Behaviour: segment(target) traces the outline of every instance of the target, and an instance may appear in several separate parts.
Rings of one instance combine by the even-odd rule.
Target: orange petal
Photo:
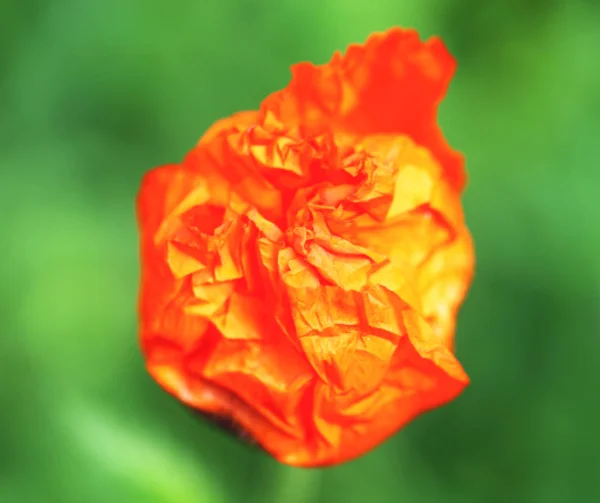
[[[449,147],[437,123],[437,108],[445,94],[456,67],[455,61],[439,38],[434,38],[422,43],[416,31],[397,28],[387,32],[374,34],[362,45],[350,45],[344,55],[336,53],[328,64],[322,65],[301,63],[292,67],[292,79],[287,88],[271,95],[263,102],[263,110],[272,110],[283,123],[296,123],[310,131],[331,127],[353,135],[366,135],[388,133],[406,135],[429,150],[442,165],[452,186],[459,190],[464,186],[465,178],[463,156]]]

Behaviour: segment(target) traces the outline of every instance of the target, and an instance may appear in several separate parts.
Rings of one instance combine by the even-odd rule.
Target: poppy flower
[[[157,168],[145,174],[137,201],[141,244],[140,340],[149,372],[161,386],[185,404],[204,413],[232,420],[277,460],[293,466],[323,466],[347,461],[371,450],[418,415],[456,398],[470,381],[452,351],[456,317],[471,280],[474,264],[472,241],[465,224],[460,197],[465,181],[463,156],[447,145],[437,122],[437,110],[455,70],[455,62],[439,38],[422,42],[415,31],[396,29],[370,36],[364,45],[353,45],[321,67],[304,62],[293,67],[290,85],[266,98],[257,111],[242,112],[216,122],[180,163]]]

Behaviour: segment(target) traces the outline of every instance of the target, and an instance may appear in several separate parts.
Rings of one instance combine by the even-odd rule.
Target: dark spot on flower
[[[216,426],[223,431],[242,441],[246,444],[250,446],[261,448],[260,444],[258,442],[251,434],[232,418],[228,416],[206,412],[186,406],[186,408],[192,415],[200,420],[207,421]]]

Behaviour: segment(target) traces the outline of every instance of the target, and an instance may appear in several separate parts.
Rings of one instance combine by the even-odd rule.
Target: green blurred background
[[[450,0],[304,0],[173,0],[169,2],[142,0],[3,0],[0,4],[0,317],[0,503],[132,503],[503,502],[600,502],[600,409],[597,372],[600,368],[600,67],[600,3],[571,0]],[[470,182],[464,203],[478,251],[477,277],[459,320],[457,351],[473,383],[454,403],[421,417],[381,447],[352,463],[326,470],[298,470],[285,467],[192,416],[156,386],[145,373],[136,342],[137,236],[133,205],[141,174],[157,165],[179,160],[213,121],[239,110],[256,108],[263,97],[287,84],[290,64],[303,60],[324,63],[334,51],[393,25],[414,26],[426,37],[439,33],[459,60],[459,70],[441,110],[441,122],[452,144],[467,154]]]

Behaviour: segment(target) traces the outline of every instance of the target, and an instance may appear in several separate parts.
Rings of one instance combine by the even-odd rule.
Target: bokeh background
[[[599,402],[600,330],[600,3],[575,0],[418,0],[171,0],[2,0],[0,7],[0,503],[217,503],[419,502],[600,502],[600,406]],[[141,175],[152,166],[179,160],[213,121],[239,110],[256,108],[263,97],[287,84],[290,64],[303,60],[323,63],[337,50],[393,25],[417,27],[424,37],[439,33],[460,62],[458,72],[441,110],[441,122],[451,143],[467,155],[470,182],[464,203],[478,252],[477,276],[458,323],[457,352],[473,383],[454,403],[421,417],[381,447],[354,462],[327,470],[298,470],[285,467],[192,416],[156,386],[145,373],[136,342],[137,236],[133,205]]]

